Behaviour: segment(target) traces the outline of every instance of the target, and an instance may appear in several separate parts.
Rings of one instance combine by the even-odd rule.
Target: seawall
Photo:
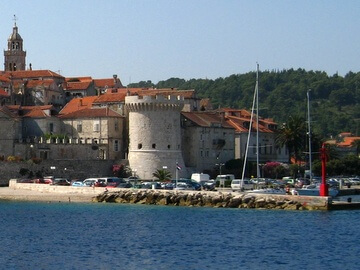
[[[199,207],[235,208],[249,208],[272,209],[303,210],[328,210],[331,199],[328,197],[280,195],[241,193],[229,192],[229,193],[205,191],[175,191],[153,190],[133,190],[116,190],[108,191],[98,195],[93,200],[99,202],[124,203],[156,205],[165,205]]]
[[[39,192],[40,196],[52,194],[59,196],[67,196],[86,195],[91,196],[93,202],[122,203],[177,206],[200,207],[233,208],[248,208],[271,209],[302,210],[328,210],[332,201],[330,197],[301,196],[293,195],[254,194],[245,192],[241,192],[187,191],[157,190],[145,189],[125,189],[115,188],[109,189],[98,187],[94,188],[90,187],[55,186],[53,185],[28,183],[17,183],[15,178],[9,181],[9,188],[15,190],[30,190]]]

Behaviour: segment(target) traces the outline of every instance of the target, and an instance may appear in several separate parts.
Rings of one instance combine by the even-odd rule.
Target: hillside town
[[[36,70],[30,62],[27,66],[23,40],[15,23],[7,42],[7,48],[4,52],[4,70],[0,72],[0,155],[3,160],[14,159],[31,160],[76,161],[76,163],[103,160],[109,161],[115,166],[127,166],[133,175],[143,179],[151,179],[155,170],[165,168],[173,174],[178,173],[180,177],[189,177],[192,173],[216,171],[220,174],[223,166],[228,160],[244,158],[248,134],[251,126],[251,133],[259,131],[259,161],[264,164],[269,161],[288,163],[288,153],[286,147],[276,147],[275,137],[278,124],[272,119],[259,117],[259,123],[250,125],[252,120],[250,112],[244,109],[222,108],[212,108],[211,97],[204,99],[197,98],[195,89],[181,90],[173,88],[160,89],[148,88],[129,88],[123,85],[119,75],[111,75],[107,78],[77,77],[66,77],[50,70]],[[346,139],[337,145],[346,152],[355,151],[351,146],[351,139]],[[248,152],[248,161],[256,161],[255,146]],[[255,145],[255,135],[248,145]],[[351,138],[351,134],[343,133],[344,137]]]

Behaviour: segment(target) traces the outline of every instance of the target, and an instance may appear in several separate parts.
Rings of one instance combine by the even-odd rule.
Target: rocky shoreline
[[[137,204],[158,205],[197,207],[235,208],[248,208],[271,209],[300,210],[327,210],[329,204],[330,198],[326,197],[295,196],[289,195],[257,194],[251,193],[235,193],[231,192],[227,193],[219,192],[205,192],[201,191],[197,192],[152,190],[124,190],[117,191],[106,191],[94,197],[93,202]]]

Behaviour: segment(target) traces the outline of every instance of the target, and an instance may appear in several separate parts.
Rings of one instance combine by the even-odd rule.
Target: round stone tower
[[[129,125],[129,151],[128,158],[131,169],[142,179],[152,179],[154,172],[158,169],[166,169],[171,173],[174,180],[177,173],[179,177],[183,177],[186,173],[181,148],[181,138],[180,113],[184,104],[183,98],[174,96],[165,97],[160,96],[125,96],[125,104],[126,108],[129,113],[128,119]],[[176,169],[178,164],[181,170]]]

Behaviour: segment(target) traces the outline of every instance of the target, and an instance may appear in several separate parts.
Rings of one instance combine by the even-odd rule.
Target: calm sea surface
[[[303,269],[359,269],[360,243],[360,211],[313,212],[230,209],[200,208],[107,204],[45,203],[0,202],[0,209],[0,269]]]

